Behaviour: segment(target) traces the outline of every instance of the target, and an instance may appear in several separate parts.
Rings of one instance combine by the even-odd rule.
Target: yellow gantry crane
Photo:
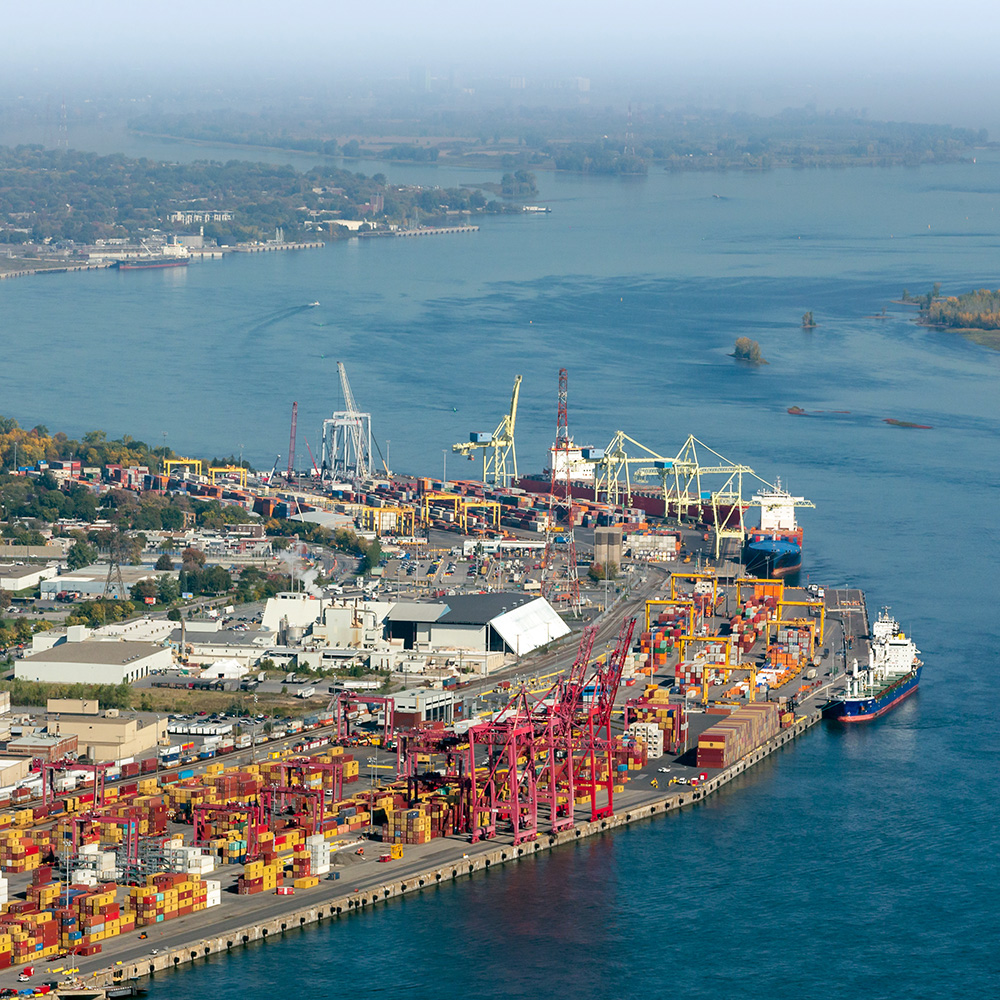
[[[474,460],[476,450],[483,450],[483,481],[497,486],[506,487],[518,478],[514,434],[517,408],[522,375],[517,375],[514,382],[509,413],[505,414],[493,434],[479,433],[471,433],[469,441],[453,444],[452,451]]]
[[[229,478],[236,478],[241,488],[245,489],[247,485],[247,471],[245,467],[241,466],[236,466],[228,465],[226,466],[210,466],[208,470],[210,478],[211,485],[216,485],[217,476],[223,476]]]
[[[201,476],[203,463],[200,459],[186,458],[177,458],[163,460],[163,466],[164,470],[169,477],[174,468],[183,468],[189,470],[193,470],[197,475]]]

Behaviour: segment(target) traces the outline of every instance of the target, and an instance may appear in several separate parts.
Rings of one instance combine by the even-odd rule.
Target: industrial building
[[[395,724],[401,728],[417,727],[427,722],[442,722],[446,725],[453,723],[454,703],[454,695],[447,691],[419,688],[404,691],[393,694]]]
[[[120,573],[126,592],[121,594],[118,582],[118,572],[112,573],[109,582],[109,565],[96,564],[85,568],[61,574],[50,579],[43,579],[40,584],[40,595],[42,599],[52,599],[60,592],[65,591],[79,594],[85,598],[98,598],[104,595],[106,585],[109,590],[109,595],[118,599],[127,599],[132,586],[144,579],[156,579],[166,572],[137,566],[120,566]]]
[[[184,629],[176,628],[169,633],[169,642],[179,653],[184,645],[184,654],[194,663],[205,665],[221,661],[236,660],[248,667],[256,663],[275,642],[275,633],[270,631],[252,630],[220,629],[217,622],[197,622],[187,622]]]
[[[0,589],[15,592],[26,590],[32,590],[40,585],[42,581],[55,577],[58,573],[58,568],[54,566],[46,567],[23,565],[1,565],[0,570]]]
[[[394,605],[387,618],[388,638],[402,640],[405,649],[466,649],[473,652],[500,652],[521,656],[569,633],[570,629],[545,599],[521,593],[457,595],[432,603],[402,602]]]
[[[623,550],[623,534],[620,526],[605,526],[595,528],[594,541],[594,564],[604,567],[620,566],[622,562]]]
[[[109,709],[101,713],[97,700],[71,699],[50,699],[46,705],[49,716],[47,729],[50,737],[76,740],[78,751],[93,761],[120,761],[134,757],[156,747],[159,740],[167,740],[167,719],[132,712],[122,715],[117,709]]]
[[[15,678],[25,680],[58,683],[119,684],[137,680],[156,670],[168,669],[174,663],[170,647],[147,642],[93,638],[86,626],[70,626],[64,636],[41,632],[32,637],[32,650],[15,664]]]
[[[7,789],[15,787],[28,778],[30,771],[31,758],[23,757],[2,757],[0,761],[0,789]]]
[[[38,758],[44,761],[49,762],[63,758],[70,754],[76,753],[78,749],[78,741],[75,735],[60,735],[29,733],[8,741],[5,752],[11,756],[31,758]]]

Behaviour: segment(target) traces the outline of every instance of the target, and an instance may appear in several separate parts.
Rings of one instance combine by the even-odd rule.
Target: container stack
[[[60,924],[65,948],[89,947],[134,929],[136,920],[130,911],[123,912],[116,901],[117,885],[110,884],[93,893],[71,893],[71,908],[60,910]]]
[[[59,953],[59,926],[51,911],[33,913],[7,913],[0,917],[0,937],[9,939],[9,952],[4,952],[3,948],[7,947],[7,941],[0,942],[0,959],[5,954],[9,954],[7,965],[20,965],[45,959]]]
[[[648,685],[641,698],[631,704],[631,710],[635,717],[636,721],[656,724],[663,734],[663,749],[665,753],[676,754],[684,752],[687,747],[688,724],[687,715],[682,705],[670,702],[670,695],[668,691],[655,685]]]
[[[689,687],[700,688],[704,681],[706,672],[709,685],[724,682],[725,674],[723,670],[713,668],[702,659],[678,661],[675,667],[675,682],[683,688]]]
[[[318,834],[306,837],[306,848],[310,854],[310,873],[318,876],[327,874],[330,870],[330,864],[331,852],[329,844],[323,835]]]
[[[40,865],[32,874],[32,881],[27,890],[26,897],[29,903],[41,910],[57,905],[60,897],[61,883],[52,881],[52,867],[48,865]]]
[[[205,907],[208,908],[215,906],[221,905],[221,881],[217,880],[205,880],[206,894]]]
[[[134,914],[135,926],[148,926],[201,910],[206,908],[207,890],[205,882],[200,878],[177,873],[163,873],[148,876],[146,887],[132,887],[126,904],[127,912]]]
[[[7,872],[19,873],[33,871],[39,867],[42,855],[40,846],[35,840],[31,833],[17,829],[0,830],[0,868]]]
[[[199,847],[178,845],[164,848],[164,857],[168,867],[171,871],[185,874],[202,876],[213,871],[215,867],[215,862],[213,856],[207,854]]]
[[[300,888],[297,883],[298,880],[312,875],[311,866],[311,852],[304,847],[294,850],[292,855],[291,866],[291,871],[293,882],[296,888]]]
[[[647,759],[660,759],[664,754],[664,732],[656,722],[634,722],[628,728],[628,734],[634,739],[643,743],[646,748]]]
[[[724,768],[730,766],[760,746],[779,731],[778,705],[766,702],[747,706],[734,712],[725,719],[713,725],[699,736],[697,754],[697,767]]]
[[[640,633],[640,650],[647,655],[648,661],[654,670],[667,665],[668,655],[673,648],[674,640],[669,627],[657,627],[647,632]]]
[[[253,861],[246,864],[244,868],[244,874],[238,878],[237,889],[239,895],[245,895],[274,892],[277,887],[283,884],[283,863],[266,864],[262,861]]]
[[[431,816],[421,808],[416,809],[394,810],[384,835],[384,839],[388,839],[390,843],[419,844],[428,843],[431,839]]]

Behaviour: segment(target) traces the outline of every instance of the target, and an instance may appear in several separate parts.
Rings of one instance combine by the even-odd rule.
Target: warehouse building
[[[405,649],[464,649],[474,652],[499,652],[521,656],[569,633],[570,629],[545,599],[522,593],[497,593],[491,594],[457,595],[432,603],[400,602],[393,607],[386,619],[388,639],[402,639]]]
[[[132,587],[142,580],[149,579],[156,580],[159,576],[168,575],[165,571],[157,571],[139,566],[121,566],[120,570],[122,579],[126,592],[121,594],[116,571],[109,580],[109,568],[107,564],[97,564],[86,568],[64,573],[49,579],[43,579],[39,586],[41,599],[52,599],[59,593],[64,591],[78,594],[87,599],[103,597],[107,585],[110,597],[127,600]]]
[[[64,636],[38,632],[33,638],[31,651],[15,664],[15,678],[24,680],[57,683],[118,684],[136,681],[154,671],[169,669],[174,662],[170,647],[148,642],[93,638],[86,626],[70,626]]]
[[[395,725],[401,728],[414,728],[428,722],[441,722],[445,725],[449,725],[453,722],[454,710],[454,696],[452,692],[423,688],[419,688],[398,692],[393,695]]]
[[[44,567],[24,565],[1,565],[0,570],[0,589],[15,593],[24,590],[34,590],[45,580],[56,577],[58,573],[58,567]]]
[[[95,762],[128,760],[155,748],[160,740],[167,741],[167,718],[160,719],[150,714],[122,713],[115,709],[109,709],[101,713],[97,700],[69,699],[50,699],[47,704],[49,736],[76,740],[79,752]]]

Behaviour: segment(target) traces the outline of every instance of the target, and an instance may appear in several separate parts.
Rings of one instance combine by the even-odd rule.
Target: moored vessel
[[[185,267],[189,264],[190,252],[187,247],[172,237],[164,245],[159,253],[152,252],[145,242],[141,242],[141,246],[145,253],[141,256],[119,259],[116,263],[118,270],[152,269]]]
[[[923,664],[913,640],[903,633],[898,623],[885,607],[872,627],[868,668],[859,669],[856,659],[846,678],[845,688],[823,709],[824,717],[846,722],[858,722],[874,719],[884,714],[915,691],[918,687]]]
[[[131,260],[119,260],[116,265],[119,270],[150,269],[162,268],[187,267],[190,260],[186,257],[162,256],[150,256]]]
[[[794,507],[805,499],[793,496],[781,488],[780,480],[774,489],[762,490],[754,495],[754,503],[761,508],[759,528],[750,528],[743,548],[744,567],[748,573],[766,577],[781,577],[799,571],[802,561],[803,529],[797,524]]]

